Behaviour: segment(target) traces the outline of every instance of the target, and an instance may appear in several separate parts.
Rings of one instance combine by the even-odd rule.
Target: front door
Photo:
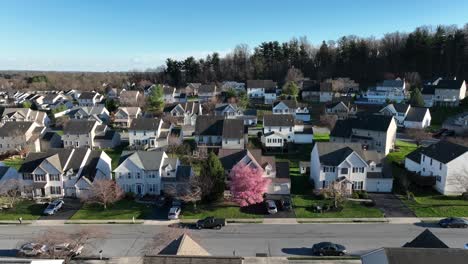
[[[137,185],[137,194],[140,195],[142,194],[142,185]]]

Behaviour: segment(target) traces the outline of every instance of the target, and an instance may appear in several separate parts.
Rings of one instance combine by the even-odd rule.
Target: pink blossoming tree
[[[238,203],[242,207],[259,203],[263,201],[263,195],[266,191],[267,187],[271,180],[263,177],[263,173],[261,169],[257,169],[250,166],[246,166],[242,164],[237,164],[239,165],[234,166],[230,173],[230,177],[231,181],[230,189],[234,202]]]

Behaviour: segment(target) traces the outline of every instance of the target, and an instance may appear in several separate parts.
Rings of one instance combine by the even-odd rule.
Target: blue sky
[[[397,31],[408,32],[421,25],[455,24],[461,26],[468,22],[468,0],[439,1],[435,0],[398,0],[388,1],[372,0],[284,1],[270,0],[266,1],[254,0],[182,1],[176,0],[168,1],[68,0],[3,0],[0,9],[0,70],[12,69],[29,70],[125,71],[135,69],[153,68],[162,64],[167,57],[181,59],[191,55],[201,57],[214,51],[223,54],[230,51],[236,44],[245,43],[252,47],[262,42],[271,40],[286,41],[293,37],[305,36],[314,44],[318,45],[323,40],[334,40],[344,35],[372,36],[379,37],[385,33]]]

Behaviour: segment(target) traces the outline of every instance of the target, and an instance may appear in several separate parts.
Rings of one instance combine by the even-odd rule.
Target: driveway
[[[71,218],[81,207],[81,203],[80,203],[79,199],[63,198],[64,204],[60,210],[55,214],[54,215],[46,216],[45,215],[40,217],[39,220],[67,220]]]
[[[369,195],[372,200],[376,203],[376,207],[383,211],[385,217],[415,217],[414,213],[405,205],[403,203],[400,199],[393,194],[379,193],[370,193]]]

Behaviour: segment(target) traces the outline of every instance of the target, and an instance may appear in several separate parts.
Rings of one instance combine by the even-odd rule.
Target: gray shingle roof
[[[199,116],[196,121],[195,130],[195,135],[216,135],[221,136],[223,131],[223,117],[215,116]]]
[[[214,93],[216,92],[216,88],[217,88],[215,84],[202,84],[204,85],[200,85],[199,89],[198,87],[198,91],[199,95],[201,93]]]
[[[263,116],[263,125],[266,126],[284,126],[293,127],[295,123],[295,119],[294,119],[293,115],[288,114],[284,115],[278,115],[268,114]]]
[[[121,164],[124,160],[129,159],[137,166],[145,170],[159,170],[160,165],[163,161],[164,152],[160,151],[124,151],[121,156],[119,164]]]
[[[1,127],[0,128],[0,136],[4,137],[8,137],[15,136],[23,135],[30,129],[33,124],[33,122],[25,121],[26,122],[21,121],[23,122],[7,122]]]
[[[415,107],[411,107],[405,119],[405,121],[420,122],[422,122],[428,110],[427,108]]]
[[[79,95],[79,99],[93,99],[96,95],[98,93],[92,92],[82,92],[80,96]]]
[[[262,88],[269,89],[276,88],[277,83],[272,81],[273,80],[247,80],[247,88]]]
[[[436,160],[445,164],[451,161],[468,152],[468,147],[467,147],[447,141],[443,140],[438,142],[427,147],[421,147],[421,153]]]
[[[350,118],[343,120],[338,120],[330,134],[330,136],[337,137],[350,137],[352,134],[352,129],[358,129],[376,131],[386,132],[389,126],[393,119],[393,116],[375,115],[363,115],[365,116],[360,116],[356,118]]]
[[[129,130],[149,130],[154,131],[158,130],[160,121],[160,119],[146,118],[136,118],[131,121],[131,126],[130,124]]]
[[[240,139],[244,137],[244,125],[243,120],[237,119],[225,119],[223,122],[223,130],[222,134],[223,138],[228,138],[232,139],[232,138],[236,139]]]
[[[461,87],[463,83],[463,80],[459,79],[460,80],[440,80],[436,86],[436,89],[446,89],[459,90]]]
[[[468,250],[456,248],[390,248],[384,248],[384,249],[388,264],[398,264],[411,262],[409,263],[414,264],[438,264],[442,263],[459,264],[466,264],[468,257]]]
[[[376,151],[370,150],[363,150],[361,143],[346,143],[324,142],[317,142],[315,144],[317,148],[320,159],[321,164],[332,166],[336,166],[342,163],[351,153],[355,152],[364,160],[368,163],[374,161],[377,165],[381,165],[384,160],[385,155]]]
[[[4,166],[0,166],[0,178],[1,180],[6,173],[7,173],[10,168],[11,167]]]
[[[283,162],[276,162],[276,178],[280,178],[289,179],[290,177],[289,170],[290,166],[289,162],[285,161],[281,161]]]
[[[381,86],[386,87],[403,87],[404,81],[402,80],[384,80],[381,85]]]
[[[97,121],[93,120],[82,120],[72,119],[65,123],[63,130],[64,134],[74,134],[72,135],[81,134],[87,134],[91,132]]]
[[[414,239],[410,242],[406,243],[403,247],[408,248],[449,248],[447,245],[436,236],[428,229],[426,229]]]
[[[398,113],[406,113],[406,112],[410,106],[409,104],[398,103],[394,103],[396,104],[393,104],[393,106]]]
[[[273,107],[277,106],[278,104],[283,103],[289,108],[293,109],[297,108],[297,102],[294,100],[280,100],[282,101],[278,101],[274,102]]]

